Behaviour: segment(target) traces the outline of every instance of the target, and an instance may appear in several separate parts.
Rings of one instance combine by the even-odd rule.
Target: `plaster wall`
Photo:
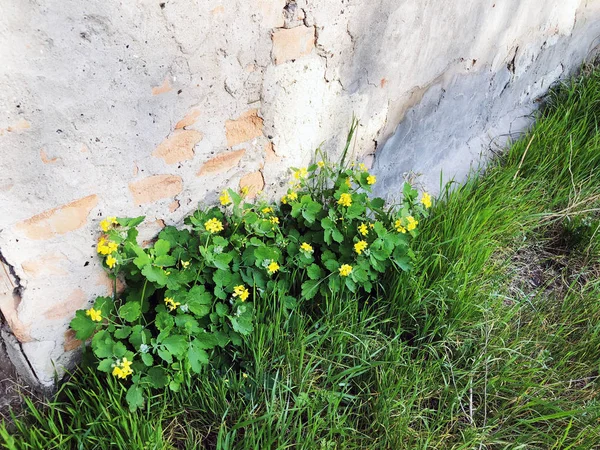
[[[55,372],[70,364],[80,344],[67,329],[76,309],[86,307],[98,295],[110,294],[110,285],[95,254],[99,220],[106,216],[148,216],[142,237],[149,240],[165,225],[178,224],[202,202],[214,202],[222,188],[245,186],[276,196],[285,186],[287,168],[306,164],[319,144],[335,158],[342,146],[353,114],[361,120],[354,154],[372,166],[378,178],[378,195],[394,194],[408,171],[422,173],[422,183],[433,192],[439,185],[439,173],[462,180],[471,166],[488,154],[491,142],[498,146],[530,124],[528,116],[550,84],[574,71],[585,58],[594,54],[600,32],[600,0],[317,0],[132,0],[124,2],[92,0],[4,0],[0,22],[0,262],[0,310],[4,319],[3,334],[8,353],[22,375],[41,386],[52,386]]]

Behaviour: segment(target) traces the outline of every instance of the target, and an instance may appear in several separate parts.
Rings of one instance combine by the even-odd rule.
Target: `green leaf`
[[[124,227],[135,227],[142,223],[144,221],[145,217],[146,216],[138,216],[140,217],[132,218],[117,218],[117,220],[118,224]]]
[[[290,296],[285,296],[283,300],[283,304],[284,308],[289,309],[295,309],[297,306],[297,302],[295,298]]]
[[[223,253],[216,255],[214,259],[214,263],[217,268],[221,270],[225,270],[229,269],[229,263],[232,261],[233,257],[230,253]]]
[[[318,292],[319,280],[308,280],[303,283],[301,287],[302,291],[302,297],[308,300],[312,299],[317,293]]]
[[[337,229],[333,229],[333,233],[332,236],[335,241],[339,243],[342,243],[343,241],[343,236],[341,232]]]
[[[154,363],[152,355],[148,353],[142,353],[141,356],[141,358],[144,364],[149,367],[153,366]]]
[[[307,274],[310,279],[313,280],[319,279],[323,277],[323,272],[321,268],[316,264],[311,264],[307,269]]]
[[[408,271],[412,270],[413,267],[411,259],[407,256],[395,259],[395,261],[398,265],[403,271]]]
[[[213,280],[217,286],[228,286],[231,282],[232,276],[231,272],[228,271],[230,270],[220,270],[215,272],[213,276]]]
[[[92,340],[92,348],[95,355],[99,358],[106,358],[113,357],[113,350],[114,342],[111,336],[105,329],[95,334]]]
[[[161,286],[165,286],[168,282],[168,278],[163,269],[152,265],[147,265],[142,268],[142,273],[148,280]]]
[[[99,371],[106,372],[110,372],[112,368],[113,360],[109,358],[110,359],[104,359],[99,363],[97,368]]]
[[[168,363],[171,364],[173,363],[173,357],[171,353],[168,350],[158,349],[157,354],[158,352],[159,357]]]
[[[218,337],[214,334],[209,333],[202,331],[196,335],[196,340],[194,341],[196,345],[200,348],[205,349],[211,349],[218,345],[219,345],[219,341]]]
[[[112,351],[114,356],[118,358],[123,357],[127,351],[126,347],[125,346],[122,342],[116,342],[113,346],[113,347]]]
[[[335,272],[339,269],[340,265],[338,262],[338,261],[331,259],[323,261],[323,262],[326,268],[331,272]]]
[[[142,325],[137,325],[132,328],[131,334],[129,338],[129,342],[133,345],[136,350],[138,350],[142,344],[146,344],[150,342],[151,334],[149,330],[144,328]]]
[[[168,313],[163,311],[164,312],[159,312],[156,316],[155,324],[157,328],[160,332],[170,331],[174,325],[174,320],[172,315]]]
[[[216,313],[217,313],[219,317],[224,317],[228,312],[229,308],[225,304],[221,303],[217,303],[215,307]]]
[[[97,323],[91,320],[86,314],[85,310],[77,310],[75,316],[70,323],[71,328],[76,332],[75,338],[79,340],[84,341],[91,337],[93,333],[96,329]]]
[[[207,364],[209,361],[209,357],[207,352],[199,346],[197,345],[196,341],[192,341],[189,347],[187,356],[191,367],[194,372],[200,373],[203,365]]]
[[[167,255],[160,255],[155,258],[154,263],[156,266],[163,267],[167,267],[174,266],[176,262],[175,258],[173,256]]]
[[[134,384],[129,387],[126,398],[129,408],[131,412],[135,412],[139,408],[143,407],[144,403],[144,399],[143,390],[140,386]]]
[[[141,307],[140,303],[136,302],[128,302],[119,308],[119,316],[123,319],[128,322],[134,322],[140,317],[141,313]]]
[[[199,326],[198,321],[189,314],[180,314],[175,317],[175,323],[179,328],[184,330],[188,334],[194,334],[198,333],[201,329]]]
[[[245,222],[249,225],[251,225],[255,223],[258,219],[258,215],[256,213],[252,212],[249,212],[244,215],[244,222]]]
[[[154,248],[155,254],[157,257],[163,255],[167,255],[170,249],[171,245],[168,240],[160,239],[155,243]]]
[[[164,369],[160,367],[152,367],[148,370],[146,378],[154,388],[162,388],[166,386],[169,382],[168,377]]]
[[[335,224],[334,223],[330,218],[326,217],[321,220],[321,225],[324,230],[327,230],[335,228]]]
[[[189,309],[196,317],[200,318],[205,316],[209,314],[211,309],[212,303],[212,295],[204,290],[204,286],[198,285],[191,288],[186,297],[186,304],[188,305]]]
[[[162,343],[170,353],[176,356],[182,356],[185,351],[187,346],[187,342],[188,342],[186,337],[182,335],[171,335],[166,338]]]
[[[135,253],[137,257],[132,262],[140,269],[147,265],[151,263],[151,259],[149,255],[139,246],[133,242],[126,242],[126,249]]]
[[[380,210],[385,204],[385,200],[381,198],[377,197],[378,198],[373,198],[371,201],[371,208]]]
[[[132,328],[128,326],[121,326],[123,327],[117,329],[114,333],[114,337],[118,339],[125,339],[130,335]]]

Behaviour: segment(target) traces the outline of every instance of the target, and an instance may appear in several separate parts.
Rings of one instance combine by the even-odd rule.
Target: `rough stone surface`
[[[600,33],[600,2],[579,0],[493,0],[448,2],[380,0],[248,0],[180,2],[109,2],[97,0],[5,1],[0,18],[0,104],[4,105],[0,125],[0,255],[8,274],[0,294],[0,308],[6,322],[3,334],[7,352],[21,374],[33,383],[51,386],[55,375],[71,364],[79,346],[67,329],[74,310],[111,291],[94,250],[100,220],[107,216],[147,216],[147,222],[140,229],[140,242],[150,243],[162,226],[178,224],[202,202],[213,203],[225,187],[250,186],[276,197],[285,189],[289,166],[306,166],[318,145],[334,160],[340,153],[353,115],[361,120],[352,154],[374,167],[377,195],[394,194],[405,176],[422,172],[419,182],[433,192],[439,185],[439,174],[460,180],[489,155],[490,146],[501,147],[527,127],[538,100],[552,83],[569,76],[583,60],[596,55]]]

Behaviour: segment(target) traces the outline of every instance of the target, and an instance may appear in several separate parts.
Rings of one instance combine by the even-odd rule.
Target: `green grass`
[[[600,258],[600,136],[600,72],[592,72],[551,94],[548,106],[532,131],[487,168],[485,175],[446,189],[416,242],[417,264],[412,273],[388,274],[378,295],[368,298],[328,298],[288,315],[273,297],[260,306],[256,328],[236,361],[246,361],[224,373],[212,372],[187,382],[180,392],[155,394],[141,411],[130,413],[125,405],[125,388],[114,381],[81,368],[48,404],[28,402],[22,415],[15,418],[10,432],[0,424],[0,441],[7,449],[176,449],[519,449],[588,449],[600,447]]]

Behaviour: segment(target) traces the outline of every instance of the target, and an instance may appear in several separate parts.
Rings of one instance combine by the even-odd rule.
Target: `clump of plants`
[[[320,296],[369,293],[376,289],[380,275],[388,270],[409,271],[414,258],[410,241],[418,235],[419,224],[428,214],[432,199],[426,192],[419,198],[418,192],[406,182],[401,204],[388,207],[383,199],[369,197],[376,179],[363,164],[334,164],[322,159],[307,167],[294,169],[288,192],[277,203],[264,200],[248,201],[246,194],[229,189],[221,193],[219,205],[199,210],[187,218],[183,228],[165,227],[153,245],[145,249],[137,243],[137,227],[145,218],[109,218],[102,221],[97,250],[113,280],[121,279],[127,287],[121,294],[115,289],[112,297],[98,297],[90,309],[78,311],[71,323],[78,339],[85,341],[91,338],[91,348],[97,360],[97,369],[130,384],[126,398],[132,410],[143,406],[146,388],[179,390],[187,375],[199,374],[242,345],[244,337],[253,332],[255,312],[265,298],[276,298],[286,310],[302,307]]]

